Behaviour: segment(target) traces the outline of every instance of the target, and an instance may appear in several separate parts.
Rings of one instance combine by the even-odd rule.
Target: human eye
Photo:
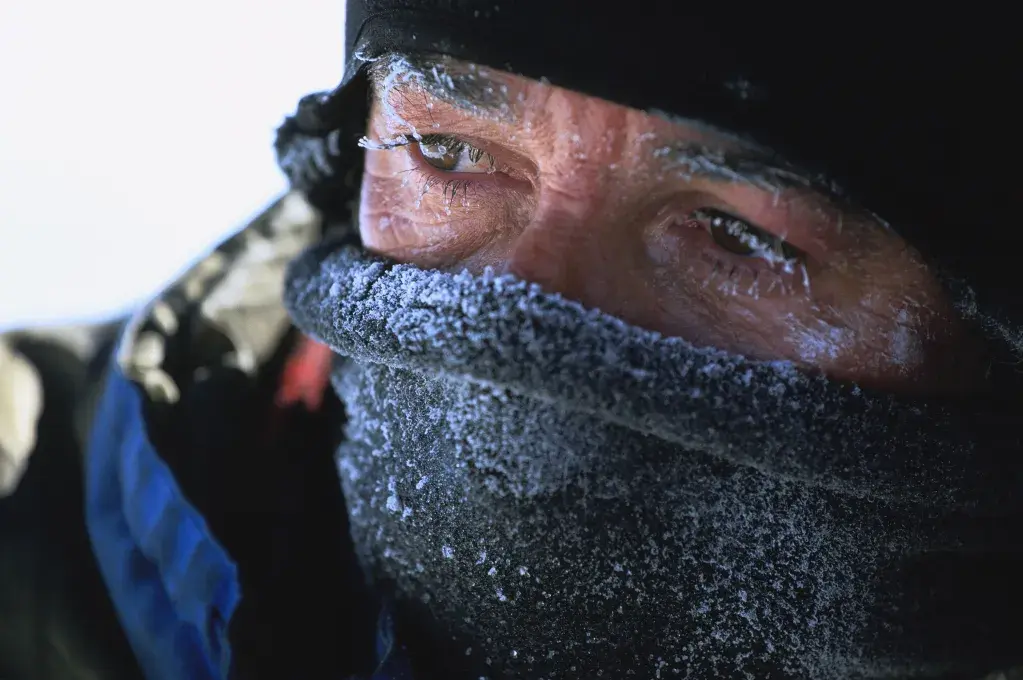
[[[690,219],[696,226],[706,229],[716,244],[725,250],[741,257],[755,257],[771,263],[790,267],[802,257],[802,251],[779,237],[749,223],[742,219],[713,208],[695,210]]]
[[[722,301],[748,298],[751,302],[795,295],[810,296],[812,277],[820,276],[831,256],[817,250],[812,254],[796,243],[809,240],[808,219],[791,216],[780,225],[777,219],[763,221],[770,224],[761,224],[762,214],[748,206],[748,201],[736,200],[726,192],[712,193],[697,192],[693,195],[685,195],[679,203],[670,203],[653,222],[646,235],[648,251],[656,264],[679,284],[693,291],[700,289],[704,298],[711,294]]]
[[[411,145],[421,158],[422,162],[439,171],[447,173],[492,173],[496,172],[494,156],[465,140],[449,135],[429,134],[421,137],[419,141]]]
[[[744,219],[719,209],[711,208],[699,208],[688,215],[687,225],[705,231],[718,249],[728,254],[753,272],[769,271],[782,278],[800,276],[797,284],[805,288],[809,287],[806,253],[781,237]],[[755,272],[754,277],[759,278]]]

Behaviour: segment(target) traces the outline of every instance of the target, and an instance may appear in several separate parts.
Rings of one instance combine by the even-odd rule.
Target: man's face
[[[648,113],[510,74],[448,59],[427,61],[393,58],[376,63],[359,221],[363,241],[370,249],[423,267],[507,272],[641,327],[754,358],[790,360],[805,369],[886,389],[946,391],[972,384],[980,373],[980,352],[964,330],[936,278],[920,256],[878,217],[841,198],[826,181],[802,173],[775,154],[705,125]]]

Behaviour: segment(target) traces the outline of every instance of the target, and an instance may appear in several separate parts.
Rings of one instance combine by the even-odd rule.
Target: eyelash
[[[407,172],[416,174],[422,177],[422,183],[420,186],[420,195],[425,195],[431,188],[439,183],[443,182],[442,197],[447,197],[450,193],[450,200],[454,201],[460,191],[465,196],[470,188],[475,188],[479,185],[477,181],[459,179],[443,180],[429,171],[422,168],[414,168]]]
[[[692,226],[707,232],[717,248],[713,254],[707,253],[706,260],[714,266],[714,276],[725,271],[725,279],[736,284],[748,279],[750,294],[757,290],[762,275],[775,276],[775,281],[768,284],[768,292],[779,284],[783,293],[790,294],[795,292],[797,285],[802,286],[805,291],[809,291],[810,285],[806,253],[779,237],[775,236],[746,220],[714,208],[701,208],[693,212],[687,222]],[[742,229],[747,238],[740,239],[747,245],[757,244],[761,252],[742,255],[730,250],[719,242],[720,235],[709,231],[711,226]],[[735,236],[735,232],[728,232]]]

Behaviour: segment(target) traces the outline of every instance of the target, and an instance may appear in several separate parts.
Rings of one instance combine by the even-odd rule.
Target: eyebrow
[[[792,164],[776,153],[706,123],[651,110],[649,114],[735,140],[735,147],[711,146],[695,142],[677,142],[654,149],[653,156],[660,160],[662,172],[672,172],[686,181],[696,178],[711,181],[748,184],[772,193],[790,189],[815,192],[838,204],[842,209],[858,211],[839,184],[822,174],[809,172]],[[442,55],[392,53],[374,63],[368,72],[377,95],[391,88],[401,88],[413,83],[438,100],[470,116],[514,123],[524,100],[512,96],[507,85],[490,77],[490,68],[455,61]]]
[[[662,159],[662,171],[675,172],[684,179],[698,178],[724,182],[749,184],[763,190],[776,192],[787,189],[808,190],[821,194],[848,209],[848,197],[840,186],[824,175],[811,173],[798,168],[774,152],[753,146],[742,145],[731,149],[710,146],[694,142],[680,142],[659,147],[653,153],[655,157]]]
[[[413,83],[435,98],[456,109],[473,116],[513,121],[522,101],[514,101],[509,92],[508,86],[490,77],[490,69],[470,63],[463,64],[444,57],[419,54],[391,54],[374,63],[368,71],[376,93]]]

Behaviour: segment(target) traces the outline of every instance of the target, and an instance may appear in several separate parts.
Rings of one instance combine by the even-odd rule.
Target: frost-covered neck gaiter
[[[1023,655],[1016,619],[1023,603],[1018,460],[1003,453],[1017,444],[993,409],[909,403],[803,375],[785,363],[754,362],[642,330],[505,276],[453,274],[386,262],[355,247],[323,245],[292,266],[286,300],[299,328],[331,346],[338,355],[333,383],[349,414],[337,459],[358,556],[376,591],[394,603],[399,635],[423,676],[451,678],[826,678],[978,677]]]

